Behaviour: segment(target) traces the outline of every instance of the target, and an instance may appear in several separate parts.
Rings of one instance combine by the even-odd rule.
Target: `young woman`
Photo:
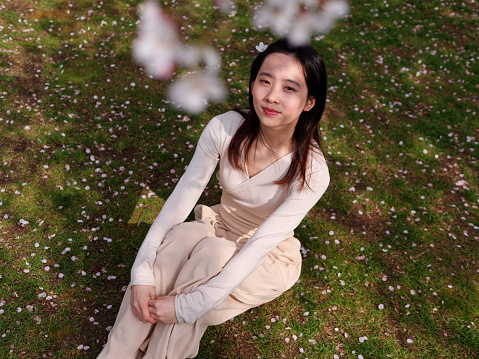
[[[207,326],[219,324],[247,310],[272,300],[291,287],[299,279],[301,263],[300,243],[293,235],[293,231],[323,194],[329,183],[329,174],[320,146],[319,124],[325,105],[327,87],[325,66],[320,56],[311,46],[291,47],[284,38],[271,45],[253,60],[249,88],[249,111],[225,113],[212,119],[202,134],[190,164],[149,231],[140,249],[132,269],[132,277],[117,318],[106,345],[98,358],[132,358],[179,359],[196,357],[200,340]],[[218,177],[223,190],[220,204],[212,207],[197,205],[194,210],[196,221],[184,222],[211,177],[219,159],[220,166]]]

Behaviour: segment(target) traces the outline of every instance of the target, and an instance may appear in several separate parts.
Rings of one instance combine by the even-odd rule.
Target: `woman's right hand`
[[[158,321],[151,317],[149,309],[149,301],[156,298],[156,292],[154,286],[141,285],[132,285],[131,288],[131,298],[130,303],[134,316],[144,323],[150,323],[154,324]]]

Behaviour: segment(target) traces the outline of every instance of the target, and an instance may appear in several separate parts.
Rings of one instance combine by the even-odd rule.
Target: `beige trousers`
[[[279,244],[268,256],[263,263],[217,306],[200,318],[193,324],[185,323],[179,324],[143,323],[133,316],[130,304],[131,291],[129,285],[123,300],[116,321],[109,335],[107,344],[97,359],[177,359],[192,358],[197,355],[201,338],[208,326],[217,325],[247,310],[272,300],[291,287],[299,277],[301,264],[300,243],[295,237],[290,237]],[[195,209],[196,221],[183,223],[174,227],[168,232],[158,250],[154,266],[155,283],[157,296],[182,294],[190,292],[219,273],[226,264],[242,247],[248,238],[244,236],[240,237],[228,231],[213,208],[199,206]]]

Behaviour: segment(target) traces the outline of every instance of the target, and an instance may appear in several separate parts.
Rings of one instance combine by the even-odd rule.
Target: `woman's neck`
[[[294,127],[291,131],[283,130],[277,130],[265,128],[260,127],[260,138],[257,140],[264,142],[264,145],[270,150],[281,157],[293,151],[294,148],[293,143],[293,139]]]

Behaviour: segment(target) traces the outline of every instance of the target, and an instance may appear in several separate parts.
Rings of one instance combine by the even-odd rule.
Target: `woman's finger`
[[[143,322],[146,323],[148,322],[153,324],[157,322],[158,321],[151,317],[150,309],[148,304],[149,303],[145,301],[144,305],[141,308],[142,313],[141,313],[143,318]]]
[[[158,297],[149,301],[149,309],[152,317],[157,320],[163,323],[177,323],[174,305],[174,296],[165,296],[163,297]]]
[[[148,286],[135,285],[131,287],[131,300],[130,302],[134,316],[144,323],[149,322],[153,324],[157,321],[151,317],[148,303],[150,299],[155,297],[155,286]]]

